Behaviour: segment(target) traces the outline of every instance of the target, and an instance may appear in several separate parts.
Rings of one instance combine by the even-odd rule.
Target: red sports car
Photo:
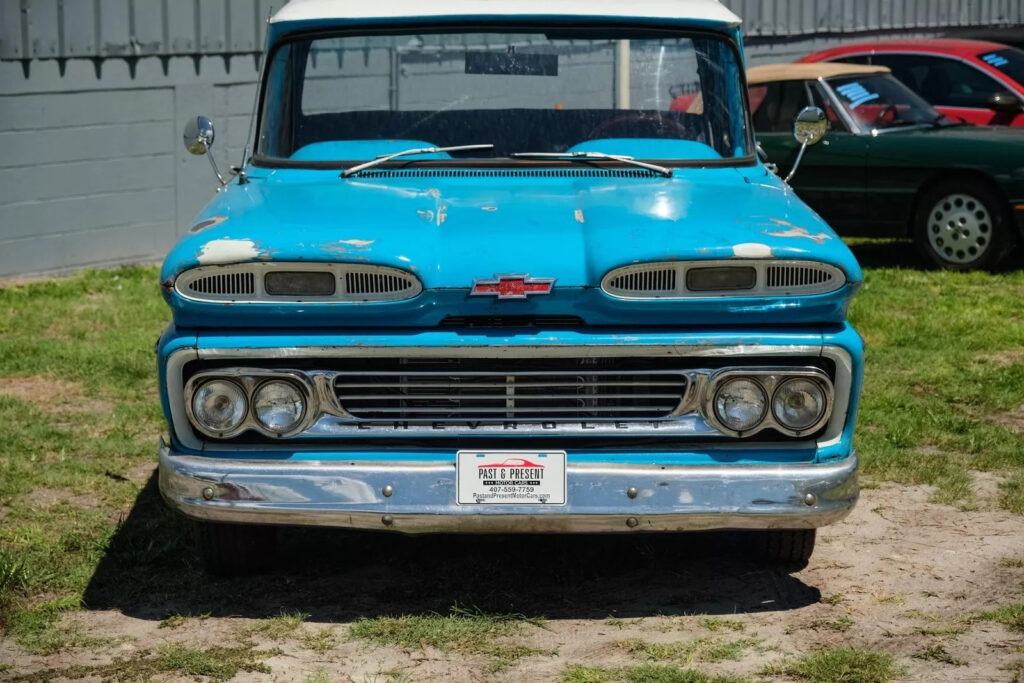
[[[1001,125],[1024,126],[1024,51],[998,43],[963,39],[924,39],[855,43],[813,53],[798,61],[805,62],[835,61],[886,66],[899,79],[950,119],[980,125]]]

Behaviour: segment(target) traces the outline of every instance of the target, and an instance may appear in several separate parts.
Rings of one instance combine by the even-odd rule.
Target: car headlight
[[[753,380],[740,377],[725,381],[716,389],[714,397],[714,409],[717,419],[728,429],[738,432],[745,432],[754,428],[763,421],[767,411],[767,398],[764,390],[760,384]]]
[[[227,433],[238,427],[246,417],[247,407],[246,395],[240,386],[229,380],[212,380],[204,383],[194,392],[192,399],[192,413],[199,426],[211,433]]]
[[[824,390],[819,383],[809,379],[795,378],[782,382],[775,390],[772,401],[773,417],[785,428],[799,432],[810,428],[820,421],[826,410],[826,398]]]
[[[253,395],[253,412],[257,421],[265,428],[275,433],[286,433],[295,428],[301,421],[305,412],[305,402],[303,394],[296,385],[289,381],[272,380],[261,385]]]

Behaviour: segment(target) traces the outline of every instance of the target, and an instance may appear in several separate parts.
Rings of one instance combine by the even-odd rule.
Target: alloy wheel
[[[959,193],[946,196],[937,201],[930,212],[927,227],[927,234],[930,245],[937,255],[947,262],[958,264],[970,263],[981,257],[991,246],[993,225],[989,211],[982,201],[968,194]]]

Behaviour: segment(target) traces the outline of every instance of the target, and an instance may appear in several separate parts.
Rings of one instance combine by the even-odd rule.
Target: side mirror
[[[1020,99],[1014,93],[1007,91],[994,93],[987,101],[989,107],[993,110],[999,113],[1014,114],[1021,112],[1024,108]]]
[[[222,189],[228,183],[221,174],[210,151],[214,138],[214,128],[212,122],[206,116],[197,116],[190,119],[185,126],[183,136],[184,145],[188,152],[194,155],[206,155]]]
[[[826,135],[828,123],[824,112],[818,107],[810,106],[801,110],[794,121],[793,128],[793,134],[796,141],[802,145],[815,145]]]
[[[187,151],[194,155],[202,155],[208,152],[214,141],[214,128],[212,122],[206,116],[198,116],[189,120],[186,125],[184,130],[183,139]]]
[[[784,181],[789,183],[795,174],[801,162],[807,147],[816,144],[821,141],[827,132],[828,122],[824,112],[819,107],[809,106],[800,111],[794,121],[793,128],[793,136],[801,146],[793,166]]]

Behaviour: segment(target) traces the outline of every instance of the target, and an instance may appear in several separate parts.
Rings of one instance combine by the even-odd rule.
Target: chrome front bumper
[[[837,522],[848,514],[858,499],[857,456],[822,464],[672,466],[600,464],[568,464],[566,506],[489,506],[456,505],[455,463],[391,462],[237,460],[183,455],[160,443],[160,490],[167,503],[191,518],[214,521],[390,530],[411,533],[438,532],[604,532],[814,528]]]

